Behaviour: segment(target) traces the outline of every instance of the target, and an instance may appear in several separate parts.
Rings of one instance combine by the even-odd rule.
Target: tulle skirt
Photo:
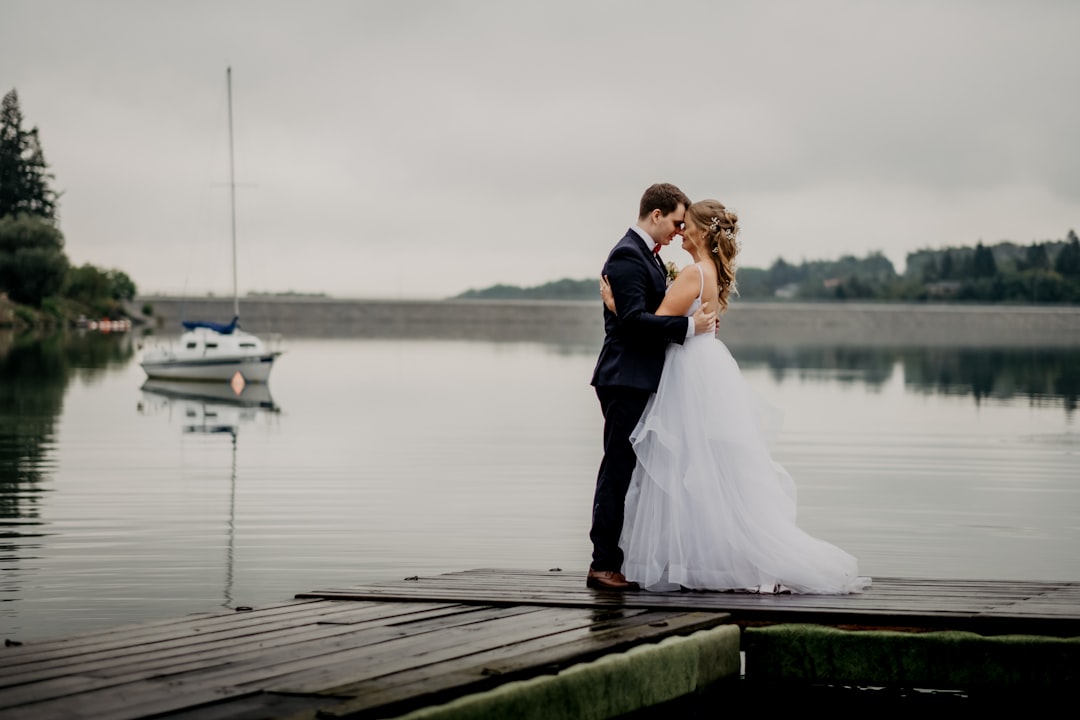
[[[648,590],[669,591],[681,588],[712,590],[787,590],[798,593],[856,593],[869,585],[871,579],[859,576],[856,558],[836,546],[808,535],[796,526],[796,493],[792,477],[770,457],[769,444],[779,426],[779,415],[761,402],[743,378],[733,357],[723,343],[707,334],[668,347],[662,379],[631,438],[638,459],[626,500],[624,527],[619,543],[624,553],[623,574]]]

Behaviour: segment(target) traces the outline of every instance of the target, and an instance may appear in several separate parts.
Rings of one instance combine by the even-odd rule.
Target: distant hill
[[[500,284],[482,289],[471,289],[455,297],[454,299],[519,300],[594,300],[598,298],[599,285],[597,279],[562,279],[531,287],[522,287]]]

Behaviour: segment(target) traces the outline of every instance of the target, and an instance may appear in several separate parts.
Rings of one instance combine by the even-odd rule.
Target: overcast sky
[[[596,275],[610,247],[635,219],[640,193],[653,181],[675,182],[694,199],[714,197],[740,213],[745,266],[884,251],[900,271],[906,254],[918,248],[1058,239],[1080,224],[1080,3],[1072,1],[811,0],[787,2],[375,1],[0,0],[0,94],[17,88],[27,127],[37,126],[61,197],[61,225],[72,261],[127,271],[143,292],[231,293],[226,68],[232,66],[240,291],[324,292],[341,297],[443,297],[500,282],[525,285]],[[673,247],[664,256],[682,263],[689,257]]]

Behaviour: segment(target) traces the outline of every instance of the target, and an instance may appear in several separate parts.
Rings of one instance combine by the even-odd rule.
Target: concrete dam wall
[[[732,346],[783,345],[915,346],[1004,347],[1026,345],[1049,347],[1080,347],[1080,307],[1013,306],[942,304],[801,303],[735,302],[721,320],[719,336]],[[241,301],[242,326],[255,333],[278,333],[285,337],[347,337],[476,339],[499,341],[531,341],[599,347],[603,334],[603,321],[599,301],[354,300],[350,299],[274,297],[247,299]],[[179,334],[181,318],[227,321],[232,317],[232,300],[223,298],[199,298],[141,297],[130,305],[134,317],[146,302],[153,306],[153,317],[147,324],[156,334]]]

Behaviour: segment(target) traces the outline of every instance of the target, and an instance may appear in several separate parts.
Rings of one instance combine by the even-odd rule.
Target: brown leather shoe
[[[589,588],[608,590],[623,591],[638,590],[639,587],[637,583],[627,581],[625,577],[621,572],[611,571],[598,571],[590,568],[588,572],[586,584]]]

